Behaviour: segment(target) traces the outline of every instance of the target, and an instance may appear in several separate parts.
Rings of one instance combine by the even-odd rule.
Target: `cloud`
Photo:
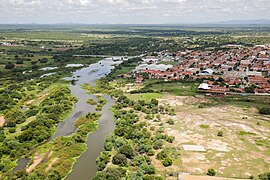
[[[187,0],[0,0],[0,23],[53,23],[64,22],[87,23],[170,23],[193,22],[206,22],[227,20],[240,19],[255,19],[259,18],[264,19],[270,19],[270,16],[268,10],[270,6],[269,0]]]

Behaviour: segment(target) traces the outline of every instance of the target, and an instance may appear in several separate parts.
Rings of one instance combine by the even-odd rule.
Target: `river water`
[[[94,81],[104,77],[111,72],[115,65],[121,63],[121,61],[116,62],[111,59],[107,58],[89,66],[73,72],[73,77],[67,78],[67,80],[77,80],[75,85],[70,85],[71,93],[78,98],[78,102],[75,104],[73,113],[65,120],[58,124],[57,131],[51,138],[52,140],[60,136],[67,136],[77,131],[73,124],[80,117],[90,112],[95,112],[95,107],[85,102],[90,98],[97,100],[95,96],[90,94],[86,94],[86,91],[81,88],[81,85],[86,83],[94,85]],[[74,165],[72,172],[68,175],[66,179],[71,180],[88,180],[96,174],[97,168],[95,160],[99,155],[102,150],[105,139],[107,135],[114,130],[115,126],[113,118],[113,114],[109,108],[114,104],[114,100],[108,95],[103,95],[103,97],[107,99],[107,102],[100,113],[103,114],[99,120],[99,129],[90,134],[87,140],[87,149],[77,161]],[[23,158],[18,161],[18,166],[14,169],[17,170],[24,169],[28,163],[29,159]]]

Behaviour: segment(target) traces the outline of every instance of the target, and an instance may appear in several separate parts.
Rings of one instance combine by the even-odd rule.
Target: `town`
[[[243,48],[240,46],[228,45],[229,49],[227,50],[220,50],[216,52],[210,51],[194,51],[190,50],[174,52],[170,52],[164,51],[155,53],[155,56],[147,56],[143,58],[143,62],[137,66],[135,70],[125,74],[119,75],[126,78],[136,78],[135,83],[142,83],[144,79],[162,79],[165,81],[176,81],[180,80],[197,82],[201,83],[198,88],[198,92],[204,92],[208,94],[220,95],[241,94],[248,94],[250,93],[258,95],[270,95],[270,45],[258,45],[248,48]]]

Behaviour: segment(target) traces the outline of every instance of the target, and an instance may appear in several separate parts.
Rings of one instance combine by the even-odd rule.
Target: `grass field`
[[[212,105],[220,104],[227,105],[232,105],[241,107],[246,108],[244,107],[250,108],[254,107],[258,109],[263,108],[261,107],[266,107],[270,105],[270,96],[229,96],[225,97],[214,97],[210,99],[214,101],[213,102],[212,104],[207,104],[211,106]]]
[[[162,96],[162,94],[158,93],[145,93],[141,94],[128,94],[128,98],[130,98],[130,99],[135,101],[140,100],[151,101],[149,100],[154,99],[161,98]]]
[[[157,64],[161,64],[170,65],[175,65],[179,63],[180,62],[174,61],[164,61]]]
[[[165,92],[178,96],[193,96],[197,94],[196,92],[197,90],[198,84],[192,83],[163,83],[161,84],[154,84],[150,86],[150,88],[156,91]]]
[[[117,71],[113,74],[117,76],[123,74],[130,72],[133,68],[134,70],[134,67],[122,67],[122,68],[117,70]]]

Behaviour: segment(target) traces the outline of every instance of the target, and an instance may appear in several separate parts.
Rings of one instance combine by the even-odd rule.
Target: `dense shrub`
[[[210,176],[215,176],[216,175],[216,171],[213,169],[208,169],[207,175]]]
[[[120,153],[117,153],[113,158],[112,163],[118,165],[122,166],[126,166],[127,164],[127,159],[125,155]]]
[[[259,112],[260,114],[269,115],[270,115],[270,107],[264,107],[260,109]]]
[[[265,172],[267,173],[263,173],[258,176],[260,180],[269,180],[270,178],[270,172]]]
[[[162,163],[165,167],[173,165],[172,164],[172,159],[167,157],[168,158],[165,158],[162,162]]]
[[[119,148],[119,153],[123,154],[128,158],[130,159],[133,158],[134,154],[133,149],[130,145],[126,144],[122,146]]]
[[[5,69],[13,69],[15,66],[13,63],[9,62],[5,65]]]
[[[112,168],[111,167],[107,168],[105,171],[101,172],[98,172],[94,178],[92,179],[95,180],[118,180],[126,176],[126,170],[122,168]]]
[[[155,170],[156,171],[154,166],[153,165],[149,165],[145,163],[144,162],[141,166],[140,164],[140,168],[143,170],[144,174],[155,174]]]

